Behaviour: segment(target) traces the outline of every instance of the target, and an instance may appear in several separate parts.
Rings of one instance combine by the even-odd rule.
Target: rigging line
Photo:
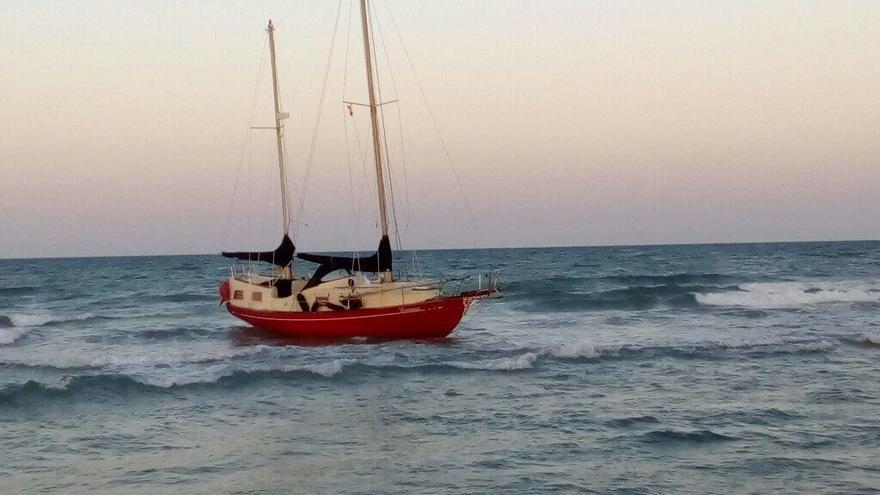
[[[346,98],[347,84],[348,79],[349,59],[350,42],[351,34],[352,13],[354,8],[353,3],[349,3],[348,18],[348,24],[346,32],[346,39],[344,61],[343,81],[342,88],[342,96],[343,102]]]
[[[358,193],[357,206],[357,215],[355,221],[355,234],[358,235],[359,225],[359,219],[363,210],[364,190],[370,183],[374,175],[368,174],[367,167],[368,157],[370,150],[367,144],[361,141],[359,129],[357,121],[353,116],[353,110],[351,114],[352,127],[354,131],[359,158],[362,166],[361,173],[361,179]],[[378,218],[377,213],[371,209],[373,216],[374,225],[378,225]]]
[[[247,227],[248,229],[247,234],[248,244],[253,240],[253,173],[253,133],[251,130],[248,135],[248,188]]]
[[[386,119],[384,113],[384,105],[381,105],[380,110],[382,121],[383,141],[386,152],[388,167],[388,175],[389,187],[392,203],[392,218],[394,226],[396,242],[398,250],[402,249],[403,242],[401,237],[397,212],[398,203],[396,198],[394,178],[390,157],[390,150],[388,144],[387,136]],[[391,64],[391,58],[389,55],[387,45],[384,40],[384,35],[381,27],[381,23],[377,15],[372,15],[371,18],[375,19],[375,27],[371,26],[374,31],[378,30],[378,39],[382,46],[385,60],[395,97],[399,99],[399,92],[396,82]],[[378,69],[379,65],[377,62],[377,85],[380,101],[384,101],[381,90],[381,84],[378,77]],[[400,124],[400,104],[398,103],[397,108],[400,137],[402,146],[402,127]],[[374,58],[378,61],[378,57],[376,54],[376,37],[374,32],[373,41],[373,48]],[[409,276],[409,270],[404,266],[407,276]],[[408,203],[404,208],[408,208]]]
[[[367,172],[367,157],[369,153],[369,148],[361,142],[357,122],[352,115],[352,124],[355,134],[357,148],[362,167],[361,174],[361,180],[358,193],[357,208],[357,216],[355,220],[355,233],[358,234],[358,228],[360,215],[363,209],[363,205],[364,189],[370,180],[370,176]],[[374,223],[378,223],[377,219],[374,214]]]
[[[264,204],[278,205],[280,198],[280,183],[274,179],[274,174],[267,174],[263,177],[264,183],[264,189],[262,194],[257,198],[270,198],[270,202]],[[275,218],[270,221],[268,217],[260,215],[255,217],[260,219],[257,224],[259,230],[257,233],[258,238],[263,240],[274,237],[275,227],[277,224]],[[267,211],[267,208],[262,208],[261,211]],[[276,211],[273,207],[270,211]]]
[[[354,228],[353,233],[355,243],[357,238],[356,233],[356,220],[355,222],[356,215],[354,201],[354,191],[353,178],[350,153],[350,141],[349,137],[348,124],[345,113],[345,109],[344,107],[342,116],[343,118],[346,152],[346,162],[348,174],[350,194],[351,208],[352,220]]]
[[[352,245],[356,245],[357,235],[357,215],[355,209],[355,199],[352,168],[351,164],[350,141],[349,136],[348,121],[346,114],[349,107],[343,103],[342,114],[345,138],[346,154],[346,162],[348,174],[353,229],[353,241]],[[348,17],[348,26],[346,32],[346,37],[342,91],[342,98],[344,101],[347,87],[347,79],[349,64],[349,60],[350,38],[353,7],[353,3],[349,2]]]
[[[280,179],[281,183],[281,191],[288,191],[287,198],[283,199],[289,199],[288,185],[291,183],[290,176],[292,173],[289,166],[290,162],[288,151],[286,127],[283,123],[280,123],[282,134],[281,144],[282,150],[281,152],[286,162]],[[286,206],[286,212],[288,220],[287,228],[289,229],[290,223],[292,217],[291,210],[292,207],[289,201],[282,201]],[[282,103],[284,100],[283,87],[279,84],[277,89],[278,97],[278,102],[279,108],[283,108]],[[294,188],[294,195],[298,197],[298,189],[294,180],[293,184]],[[292,118],[288,117],[292,123]]]
[[[293,4],[286,14],[282,17],[281,18],[275,25],[276,28],[280,26],[293,12],[298,6],[302,4],[302,1],[298,4],[294,2]]]
[[[406,223],[407,227],[412,228],[412,213],[410,199],[410,189],[408,181],[406,162],[406,157],[404,148],[403,129],[401,106],[398,103],[397,108],[401,155],[402,168],[404,183],[404,195],[406,218]]]
[[[356,142],[357,150],[357,155],[360,160],[362,166],[361,175],[361,179],[357,196],[357,203],[352,198],[354,236],[357,240],[359,228],[359,220],[362,209],[364,187],[368,181],[367,176],[367,156],[369,149],[362,145],[358,128],[357,121],[353,116],[353,109],[351,104],[345,105],[345,93],[347,89],[347,77],[349,65],[348,58],[350,46],[351,30],[351,23],[354,7],[354,2],[350,2],[349,15],[349,25],[347,33],[346,44],[345,65],[343,79],[343,98],[344,110],[347,108],[351,120]],[[348,128],[346,124],[346,138],[348,144]],[[353,195],[353,185],[351,189]]]
[[[289,166],[288,167],[286,163],[285,170],[284,179],[284,190],[289,190],[287,189],[291,182],[290,176],[292,173]],[[283,154],[285,158],[289,158],[287,140],[287,135],[286,133],[282,135],[282,146]],[[290,218],[292,217],[291,210],[291,206],[288,201],[287,206],[288,222],[291,222]],[[295,181],[293,181],[293,194],[298,197],[298,189],[297,185]]]
[[[430,106],[423,86],[417,74],[416,70],[392,12],[389,7],[389,15],[410,67],[413,73],[416,82],[435,130],[440,140],[446,158],[454,177],[459,190],[463,198],[471,220],[478,236],[482,236],[475,216],[451,157],[448,147],[440,129],[433,111]]]
[[[299,197],[299,189],[295,180],[291,180],[292,171],[290,166],[291,160],[288,151],[288,135],[286,131],[287,127],[282,122],[282,154],[285,159],[284,173],[282,178],[284,187],[281,189],[288,192],[288,199],[290,192],[288,188],[292,182],[294,196]],[[287,203],[286,201],[288,222],[291,221],[292,216],[292,206],[289,201]],[[283,95],[282,90],[279,86],[279,102],[283,101]],[[294,117],[288,117],[290,123],[293,123]],[[291,224],[288,223],[288,229]]]
[[[251,131],[250,127],[253,122],[253,118],[258,98],[259,90],[261,83],[266,60],[266,47],[268,44],[268,37],[265,38],[261,54],[261,60],[258,68],[250,109],[247,126],[246,126],[239,157],[231,199],[229,206],[225,225],[224,242],[228,236],[229,225],[231,221],[231,217],[235,204],[245,152],[249,148],[251,141]]]
[[[306,165],[306,170],[303,181],[302,191],[300,195],[300,202],[296,222],[294,226],[294,241],[296,240],[300,225],[302,221],[307,191],[308,182],[312,166],[325,98],[327,85],[338,28],[342,4],[342,0],[339,0],[337,7],[336,16],[332,35],[322,84],[318,110]]]
[[[388,183],[391,200],[392,219],[394,226],[396,244],[399,251],[402,243],[400,236],[399,227],[397,218],[395,194],[391,167],[390,153],[387,140],[387,132],[385,124],[384,105],[380,105],[379,110],[382,129],[382,139],[385,150],[386,163],[388,171]],[[377,61],[375,69],[376,81],[376,86],[380,102],[384,101],[382,94],[381,85],[379,74],[379,66],[375,42],[376,38],[372,20],[378,26],[379,22],[374,13],[371,2],[368,6],[370,23],[369,28],[371,32],[373,59]],[[391,72],[390,62],[386,54],[386,62],[389,72]],[[381,37],[381,28],[378,29]]]
[[[402,116],[400,102],[396,106],[398,117],[398,127],[400,143],[401,157],[404,182],[404,210],[406,214],[406,226],[412,228],[410,203],[409,194],[409,187],[404,146]],[[388,51],[387,45],[384,40],[384,36],[378,16],[376,18],[376,24],[379,34],[379,38],[382,45],[389,71],[390,78],[395,95],[399,100],[400,94],[391,65],[391,58]],[[386,8],[390,8],[386,2]]]

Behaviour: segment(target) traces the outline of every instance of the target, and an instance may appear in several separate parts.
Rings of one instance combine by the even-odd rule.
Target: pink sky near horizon
[[[385,107],[403,247],[426,248],[858,239],[880,239],[880,2],[666,2],[558,1],[412,2],[384,0],[375,3],[399,93],[392,91],[382,48],[383,92],[401,100],[407,181],[399,152],[397,106]],[[208,253],[230,248],[272,248],[280,237],[273,136],[254,130],[240,166],[258,71],[265,56],[265,23],[270,16],[279,22],[277,43],[284,110],[291,112],[287,141],[291,181],[301,188],[336,11],[336,2],[310,1],[151,2],[122,1],[20,2],[0,4],[0,229],[0,257]],[[344,1],[324,109],[297,245],[303,250],[372,249],[378,239],[372,180],[353,151],[350,176],[346,159],[343,97],[364,100],[362,52],[357,24],[352,21],[347,88],[342,87],[349,2]],[[387,13],[391,7],[476,218],[475,229]],[[271,87],[264,71],[252,125],[271,124]],[[368,138],[366,114],[356,108],[348,132],[355,121],[362,141]],[[239,187],[229,216],[234,184]]]

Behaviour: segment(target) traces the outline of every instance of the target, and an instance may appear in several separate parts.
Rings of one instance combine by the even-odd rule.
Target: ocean
[[[214,256],[187,256],[0,260],[0,494],[19,493],[444,493],[628,493],[878,493],[880,489],[880,242],[803,243],[503,249],[418,252],[421,264],[434,273],[465,273],[490,268],[504,269],[505,298],[476,305],[451,337],[441,341],[311,343],[285,340],[243,325],[218,306],[217,286],[228,275],[227,260]]]

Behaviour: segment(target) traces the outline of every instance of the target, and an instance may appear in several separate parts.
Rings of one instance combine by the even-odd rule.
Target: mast
[[[371,122],[374,156],[376,169],[378,194],[382,231],[383,236],[388,236],[388,223],[384,181],[383,174],[381,147],[377,107],[375,96],[372,62],[370,46],[368,12],[367,11],[366,0],[360,0],[360,5],[365,55],[365,60],[367,79]]]
[[[376,167],[377,187],[382,233],[382,242],[387,242],[388,234],[388,221],[385,190],[377,107],[374,86],[374,75],[373,71],[370,45],[368,11],[366,0],[360,0],[360,6],[364,46],[367,81],[375,165]],[[392,274],[389,270],[379,274],[381,282],[392,282]]]
[[[277,75],[275,46],[274,39],[274,27],[272,21],[269,19],[268,28],[272,74],[274,98],[275,124],[280,182],[283,230],[286,237],[289,233],[289,225],[290,227],[287,187],[287,183],[285,171],[283,145],[283,120],[289,118],[289,113],[281,112]]]

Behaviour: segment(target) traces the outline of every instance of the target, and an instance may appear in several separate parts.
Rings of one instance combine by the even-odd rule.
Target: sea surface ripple
[[[880,475],[880,242],[814,243],[419,251],[421,265],[444,275],[502,267],[506,284],[506,298],[477,305],[450,339],[439,341],[350,341],[331,343],[285,340],[240,324],[219,307],[216,286],[228,274],[224,259],[213,256],[0,260],[0,493],[771,493],[879,493]]]

